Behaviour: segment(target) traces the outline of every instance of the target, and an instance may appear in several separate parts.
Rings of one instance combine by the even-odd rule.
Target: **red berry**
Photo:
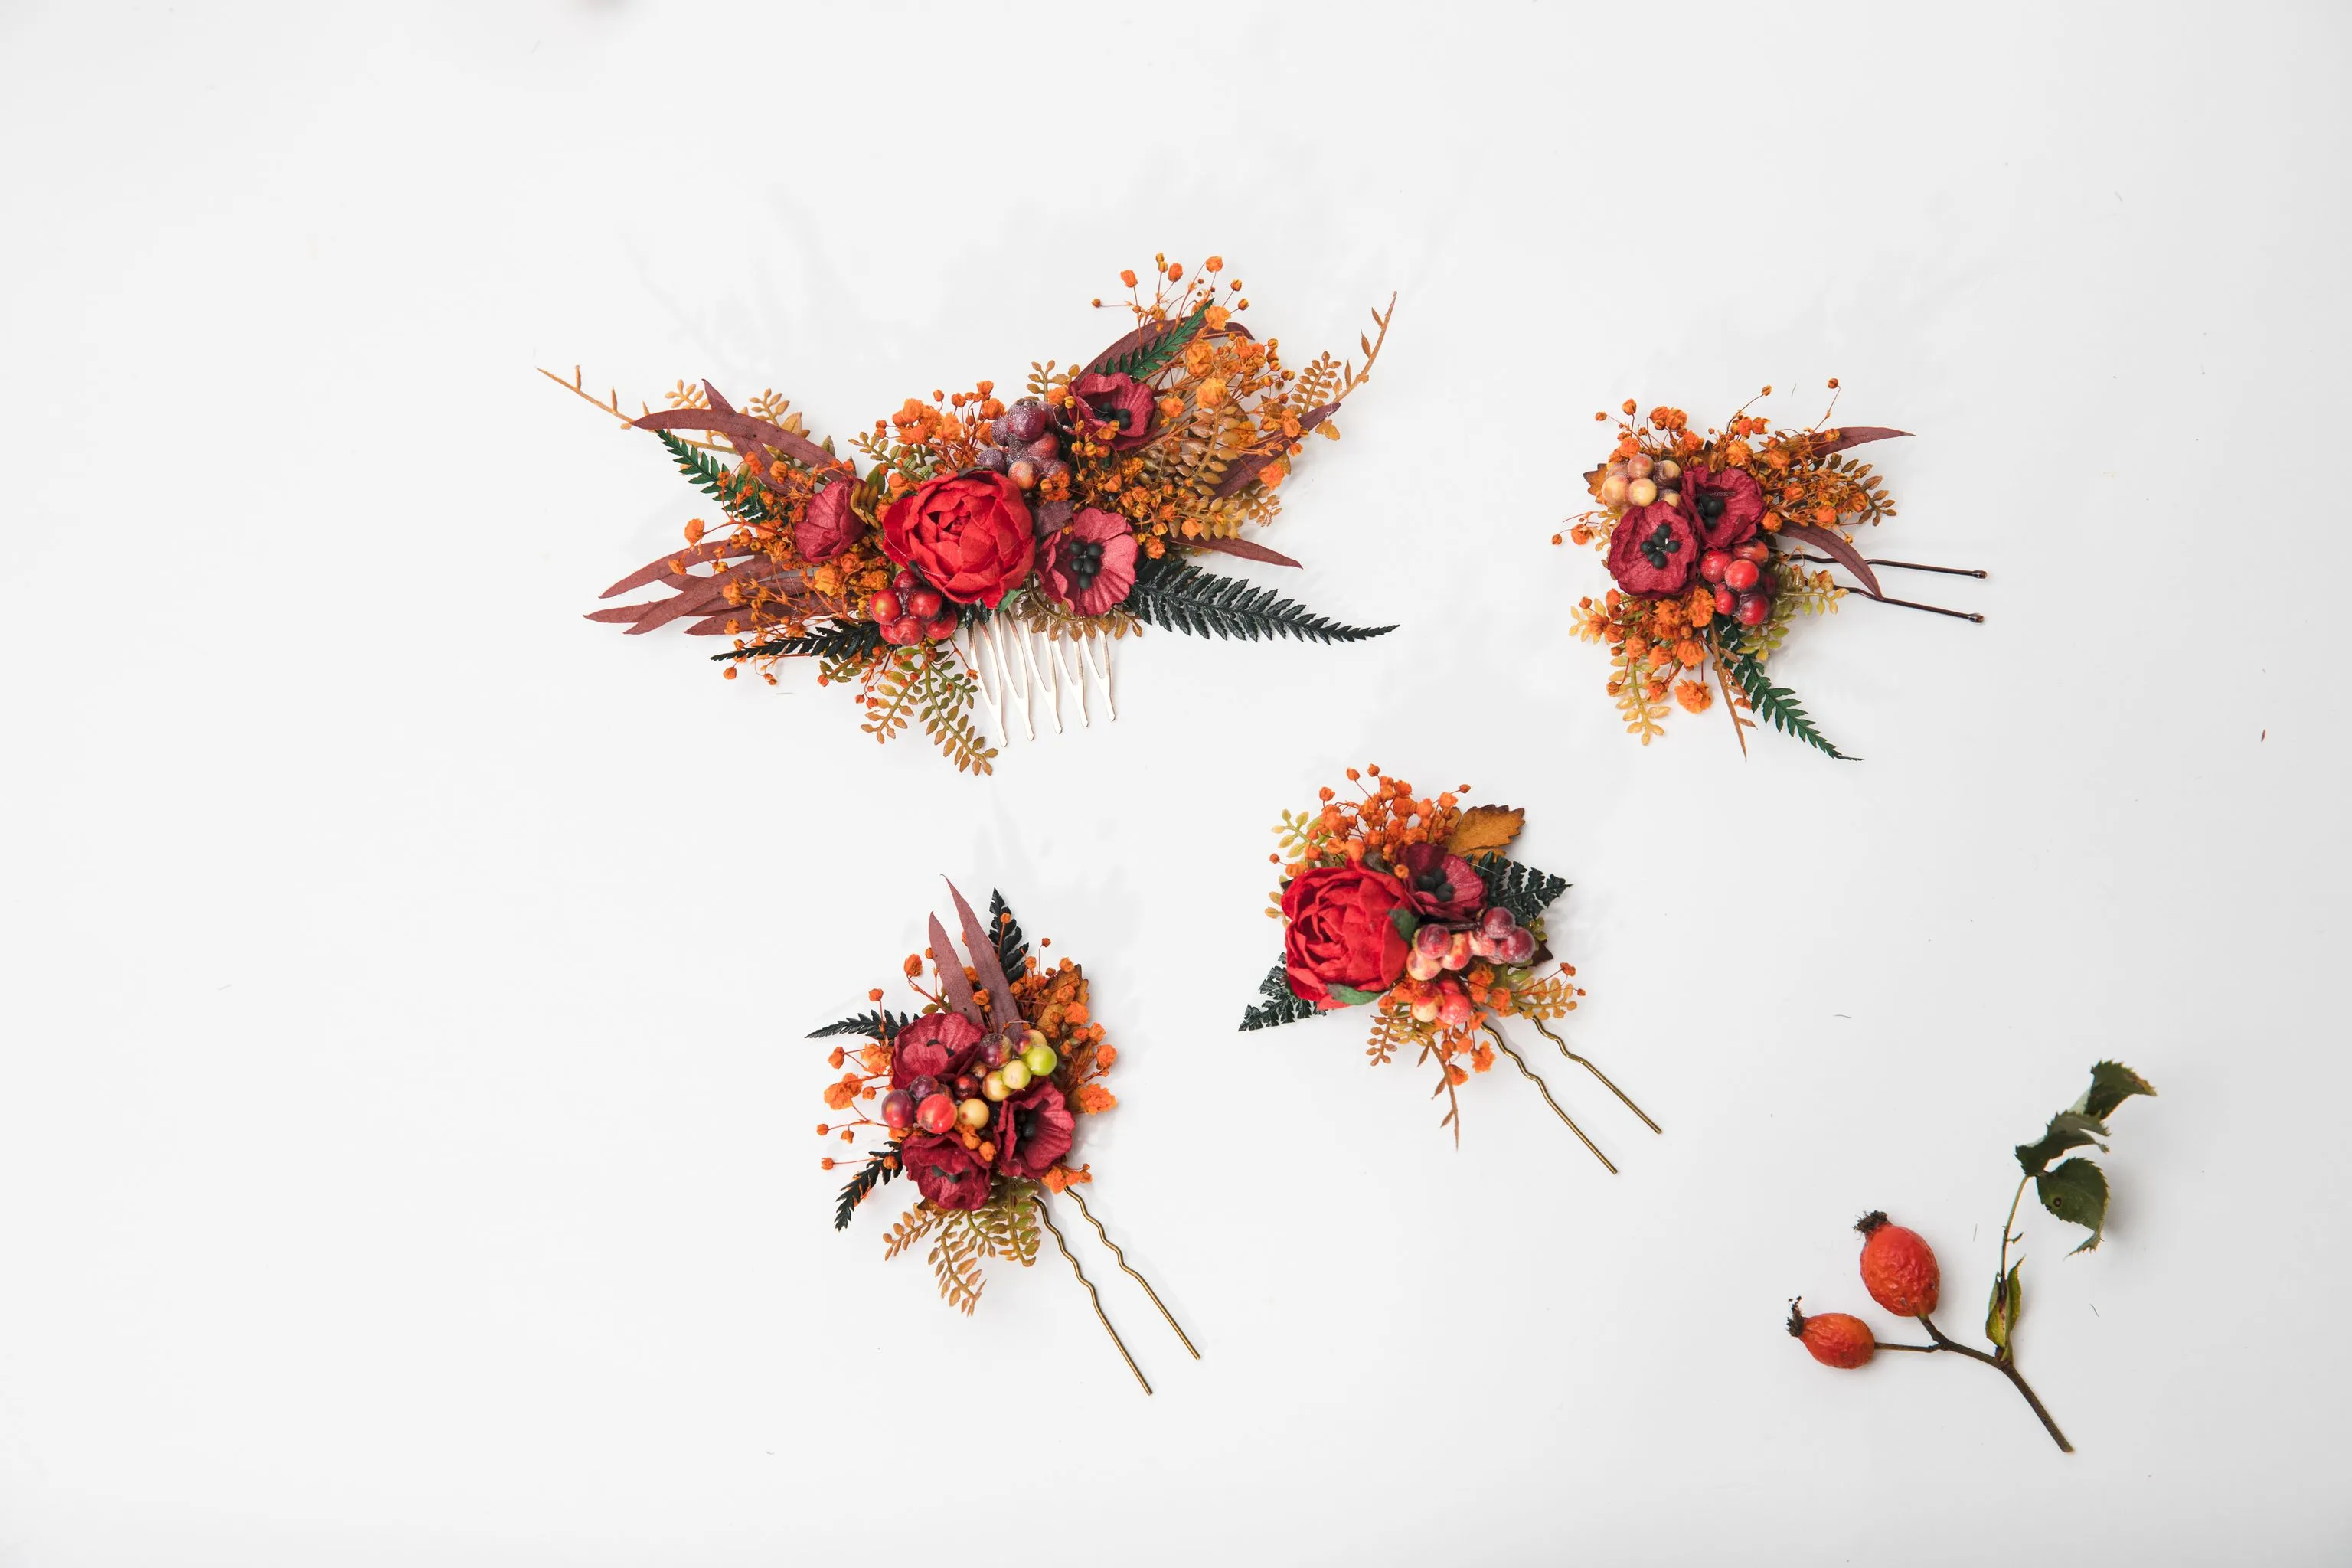
[[[1869,1326],[1856,1317],[1842,1313],[1819,1314],[1809,1317],[1801,1313],[1800,1302],[1792,1301],[1788,1324],[1789,1334],[1799,1339],[1814,1359],[1823,1364],[1841,1369],[1855,1369],[1870,1362],[1874,1352],[1874,1337]]]
[[[903,1131],[912,1123],[914,1112],[914,1100],[905,1089],[894,1089],[884,1095],[880,1109],[881,1119],[886,1126],[895,1131]]]
[[[1744,559],[1733,559],[1728,562],[1721,575],[1721,581],[1736,592],[1744,592],[1754,588],[1761,577],[1761,569],[1756,563]]]
[[[891,587],[902,595],[919,586],[919,580],[911,569],[902,568],[893,576]]]
[[[952,1090],[954,1097],[959,1100],[971,1100],[980,1093],[980,1079],[968,1073],[957,1076],[953,1082]]]
[[[890,624],[886,634],[887,640],[900,646],[910,646],[923,639],[925,635],[924,623],[911,615],[901,616]]]
[[[1916,1232],[1890,1223],[1885,1212],[1872,1211],[1854,1226],[1866,1237],[1860,1258],[1861,1276],[1873,1299],[1888,1311],[1913,1317],[1932,1313],[1938,1301],[1939,1269],[1931,1247]]]
[[[1734,547],[1732,552],[1737,557],[1761,565],[1770,560],[1771,547],[1761,540],[1752,540]]]
[[[1734,558],[1726,551],[1711,550],[1701,555],[1698,570],[1703,580],[1710,584],[1718,584],[1727,581],[1727,572]]]
[[[957,1110],[955,1102],[945,1093],[935,1093],[920,1103],[916,1114],[917,1121],[923,1131],[934,1134],[944,1134],[956,1123]]]
[[[1770,599],[1763,594],[1752,591],[1738,596],[1736,604],[1736,617],[1742,626],[1752,627],[1762,625],[1769,616],[1770,608]]]
[[[925,635],[933,641],[943,641],[952,637],[958,628],[959,617],[955,612],[949,611],[926,622],[924,628]]]
[[[910,592],[904,599],[905,613],[928,621],[939,616],[943,601],[941,595],[934,590],[924,588]]]
[[[1732,615],[1738,603],[1738,596],[1727,587],[1718,584],[1714,591],[1717,614]]]
[[[867,607],[868,618],[886,626],[898,619],[904,612],[901,599],[898,594],[889,590],[882,590],[872,595]]]

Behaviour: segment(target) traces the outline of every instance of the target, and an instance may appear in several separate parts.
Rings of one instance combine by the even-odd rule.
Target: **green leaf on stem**
[[[2063,1221],[2089,1228],[2092,1236],[2074,1249],[2075,1253],[2095,1248],[2101,1240],[2109,1186],[2098,1165],[2079,1156],[2035,1177],[2037,1195],[2047,1211]]]
[[[2011,1268],[2005,1279],[1997,1276],[1990,1300],[1985,1331],[1988,1339],[1998,1348],[2007,1353],[2021,1309],[2021,1292],[2020,1279],[2022,1260]]]
[[[2076,1109],[2089,1117],[2104,1121],[2127,1098],[2135,1096],[2155,1097],[2157,1091],[2133,1070],[2115,1061],[2100,1061],[2093,1067],[2091,1087]]]
[[[2105,1151],[2105,1145],[2099,1141],[2109,1134],[2101,1121],[2078,1110],[2068,1110],[2053,1115],[2042,1138],[2035,1143],[2017,1146],[2014,1152],[2025,1174],[2038,1177],[2054,1159],[2070,1150],[2087,1145]]]
[[[1334,998],[1348,1005],[1357,1005],[1378,1002],[1381,994],[1362,990],[1335,983],[1327,983],[1327,988]]]

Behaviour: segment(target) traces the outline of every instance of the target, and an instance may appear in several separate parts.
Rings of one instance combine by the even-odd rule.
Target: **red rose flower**
[[[1061,1091],[1048,1080],[1041,1080],[1001,1103],[996,1121],[997,1167],[1011,1176],[1037,1179],[1072,1149],[1075,1121]]]
[[[992,1181],[991,1170],[956,1137],[919,1133],[905,1140],[898,1153],[903,1166],[915,1182],[923,1197],[940,1208],[954,1210],[978,1210],[988,1203]]]
[[[1627,512],[1612,532],[1606,560],[1608,570],[1622,590],[1640,598],[1664,598],[1685,589],[1694,575],[1699,552],[1695,530],[1682,510],[1662,500]]]
[[[1483,880],[1464,858],[1447,853],[1438,846],[1423,843],[1406,847],[1398,860],[1407,876],[1405,886],[1413,908],[1424,918],[1452,921],[1466,920],[1477,912],[1486,901],[1486,891]]]
[[[959,603],[983,603],[993,608],[1029,575],[1035,558],[1032,515],[1017,485],[1003,475],[979,471],[931,479],[888,507],[882,515],[883,548],[890,559],[915,569],[945,597]]]
[[[820,563],[844,552],[855,542],[863,526],[850,506],[856,482],[845,477],[835,479],[814,493],[802,520],[794,526],[793,543],[803,561]]]
[[[1407,907],[1407,895],[1396,878],[1351,865],[1310,868],[1297,875],[1284,889],[1281,905],[1286,918],[1285,963],[1292,992],[1320,1008],[1337,1008],[1362,999],[1335,993],[1335,988],[1373,995],[1388,990],[1403,972],[1409,945],[1394,917]]]
[[[968,1068],[983,1037],[980,1028],[959,1013],[943,1011],[928,1014],[913,1021],[895,1038],[892,1060],[892,1088],[903,1088],[919,1077],[946,1079]]]
[[[1691,512],[1708,549],[1727,550],[1755,536],[1767,507],[1760,483],[1744,468],[1730,468],[1719,473],[1708,473],[1704,468],[1693,467],[1682,478],[1685,509]]]
[[[1129,447],[1141,443],[1149,436],[1154,399],[1151,389],[1124,374],[1090,373],[1071,383],[1071,392],[1084,414],[1094,421],[1118,426],[1120,433],[1113,441],[1114,447]]]
[[[1136,582],[1137,543],[1127,521],[1117,514],[1089,507],[1077,512],[1066,526],[1046,536],[1039,566],[1039,581],[1050,599],[1079,615],[1098,616],[1124,601]]]

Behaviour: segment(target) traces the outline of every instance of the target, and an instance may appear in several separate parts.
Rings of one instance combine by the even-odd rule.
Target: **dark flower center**
[[[1701,517],[1711,521],[1718,518],[1726,509],[1728,498],[1720,492],[1709,491],[1700,493],[1696,502],[1696,508]]]
[[[1015,1112],[1013,1122],[1019,1139],[1024,1142],[1034,1141],[1044,1123],[1045,1114],[1042,1108],[1030,1107]]]
[[[1090,588],[1101,571],[1104,550],[1103,542],[1087,541],[1072,543],[1065,550],[1062,566],[1063,572],[1076,592],[1082,593]]]
[[[1449,890],[1451,884],[1450,879],[1441,863],[1423,873],[1415,879],[1415,887],[1419,891],[1433,894],[1442,893]]]
[[[1682,543],[1674,534],[1671,525],[1661,521],[1640,545],[1640,552],[1655,569],[1664,570],[1667,567],[1669,555],[1679,551]],[[1702,501],[1702,511],[1706,504]]]

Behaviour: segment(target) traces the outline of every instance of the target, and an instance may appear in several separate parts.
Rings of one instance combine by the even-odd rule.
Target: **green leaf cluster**
[[[1020,978],[1024,973],[1029,949],[1024,932],[999,890],[992,889],[990,900],[991,928],[999,965],[1009,981]]]
[[[1751,712],[1782,732],[1796,737],[1835,760],[1861,761],[1842,752],[1816,728],[1791,690],[1773,684],[1757,658],[1735,644],[1724,649],[1724,668],[1746,697]]]
[[[655,431],[689,482],[719,502],[733,517],[751,523],[769,521],[769,515],[759,499],[755,483],[739,480],[709,454],[667,430]]]
[[[1147,380],[1171,363],[1202,329],[1208,306],[1204,305],[1160,335],[1115,356],[1107,357],[1093,368],[1104,374],[1124,374],[1138,381]]]
[[[1253,1031],[1304,1020],[1314,1016],[1317,1010],[1314,1005],[1297,996],[1288,984],[1286,964],[1277,962],[1261,983],[1260,989],[1264,1001],[1247,1007],[1239,1027],[1240,1031]]]
[[[1188,635],[1254,641],[1285,637],[1328,644],[1360,641],[1393,630],[1395,626],[1361,627],[1337,623],[1240,579],[1216,575],[1188,564],[1171,555],[1139,563],[1136,582],[1122,607],[1139,620]]]
[[[868,658],[882,647],[881,627],[871,621],[846,621],[822,627],[803,637],[777,638],[710,656],[714,662],[739,661],[765,658],[806,656],[836,660],[860,660]]]
[[[869,1152],[866,1163],[843,1187],[837,1203],[835,1225],[836,1231],[845,1229],[851,1223],[855,1210],[878,1185],[886,1184],[899,1173],[899,1162],[896,1159],[900,1145],[895,1141],[885,1149]]]
[[[2091,1086],[2073,1106],[2053,1115],[2040,1140],[2015,1147],[2015,1153],[2024,1175],[2034,1183],[2037,1197],[2047,1211],[2059,1219],[2089,1229],[2090,1236],[2074,1251],[2095,1249],[2101,1239],[2110,1192],[2103,1170],[2088,1157],[2071,1157],[2053,1166],[2051,1163],[2072,1150],[2087,1146],[2106,1152],[2107,1121],[2126,1099],[2157,1094],[2153,1088],[2132,1069],[2114,1061],[2101,1061],[2093,1067]]]
[[[905,1028],[912,1021],[911,1015],[876,1009],[851,1016],[814,1031],[806,1037],[813,1039],[848,1035],[861,1036],[881,1041]]]

